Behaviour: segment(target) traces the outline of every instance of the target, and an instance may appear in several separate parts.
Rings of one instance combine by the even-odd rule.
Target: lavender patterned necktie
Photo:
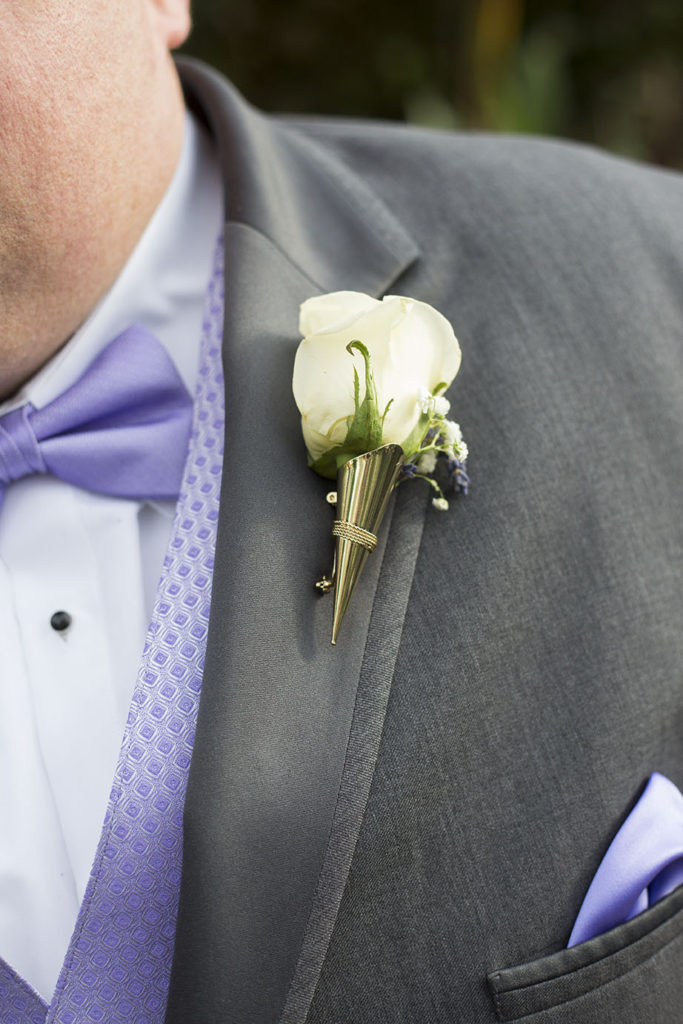
[[[121,497],[159,499],[178,496],[192,419],[192,401],[173,363],[160,342],[141,325],[133,325],[111,342],[76,382],[51,403],[37,410],[30,403],[0,417],[0,503],[7,485],[28,475],[48,473],[88,490]]]
[[[212,587],[212,574],[222,473],[224,421],[221,349],[223,320],[223,245],[219,239],[204,308],[199,371],[190,438],[185,459],[175,517],[94,864],[55,992],[48,1004],[0,957],[0,1024],[163,1024],[172,962],[182,857],[182,816],[202,679]]]

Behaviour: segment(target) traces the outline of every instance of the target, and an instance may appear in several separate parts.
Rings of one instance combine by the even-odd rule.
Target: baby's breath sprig
[[[470,482],[466,469],[468,450],[458,423],[447,418],[450,411],[450,403],[443,395],[431,393],[425,390],[420,394],[419,401],[423,413],[424,433],[415,450],[406,453],[406,458],[402,471],[404,478],[426,480],[436,493],[432,500],[435,510],[444,511],[449,508],[449,502],[434,476],[439,456],[446,457],[450,487],[457,493],[468,494]]]

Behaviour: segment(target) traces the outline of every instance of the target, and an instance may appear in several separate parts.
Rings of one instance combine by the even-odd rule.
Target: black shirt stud
[[[51,627],[56,631],[61,633],[68,629],[72,622],[72,616],[67,612],[60,610],[54,613],[51,617],[50,622]]]

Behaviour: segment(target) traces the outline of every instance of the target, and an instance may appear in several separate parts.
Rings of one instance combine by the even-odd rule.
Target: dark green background
[[[445,0],[367,0],[194,0],[194,30],[185,51],[201,57],[222,69],[254,104],[270,111],[315,112],[398,119],[436,126],[551,134],[592,142],[626,155],[683,168],[683,0]]]

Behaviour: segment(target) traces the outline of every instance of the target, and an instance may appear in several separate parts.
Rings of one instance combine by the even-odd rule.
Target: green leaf
[[[381,417],[381,426],[383,430],[386,417],[395,399],[391,398],[387,404],[383,413]]]
[[[316,460],[312,461],[309,456],[309,465],[315,472],[324,477],[330,479],[336,479],[339,467],[337,459],[337,455],[341,450],[341,446],[338,446],[326,452]]]
[[[409,462],[413,461],[423,443],[431,422],[430,413],[423,413],[407,439],[401,445],[405,453],[405,461]]]
[[[356,455],[382,446],[382,418],[379,413],[377,391],[371,367],[371,361],[368,349],[362,342],[355,340],[347,344],[347,351],[352,355],[355,349],[362,355],[365,367],[365,394],[362,402],[359,401],[360,389],[358,374],[354,366],[354,394],[355,414],[343,445],[345,449],[353,450]]]
[[[383,443],[382,436],[384,419],[393,400],[389,401],[381,416],[379,411],[377,390],[371,367],[371,358],[367,348],[360,340],[353,340],[347,346],[347,350],[352,356],[354,351],[358,351],[363,358],[365,371],[365,394],[361,402],[360,397],[360,381],[358,372],[354,365],[354,414],[349,419],[348,431],[344,441],[309,464],[313,470],[320,475],[330,479],[335,479],[339,468],[352,458],[380,447]]]

